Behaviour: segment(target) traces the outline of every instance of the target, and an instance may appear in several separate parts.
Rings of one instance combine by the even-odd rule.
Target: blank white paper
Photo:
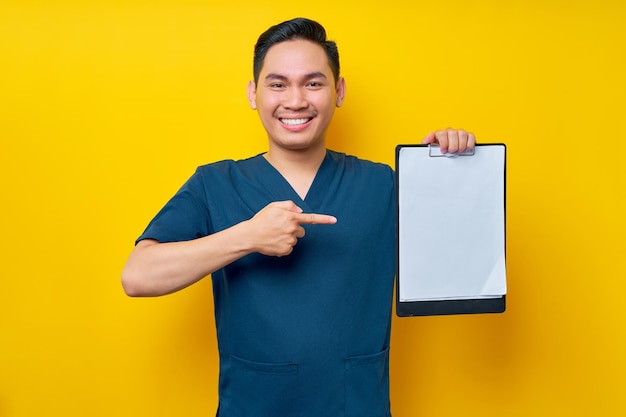
[[[505,233],[505,145],[484,145],[476,147],[474,155],[454,157],[429,157],[429,147],[403,147],[399,149],[398,164],[398,261],[399,301],[413,301],[488,298],[496,298],[506,294]]]

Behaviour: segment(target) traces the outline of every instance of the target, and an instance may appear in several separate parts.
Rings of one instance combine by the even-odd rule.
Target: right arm
[[[257,252],[270,256],[285,256],[291,253],[298,238],[304,237],[304,230],[301,224],[333,224],[337,220],[331,216],[315,214],[303,214],[301,209],[290,201],[271,203],[255,215],[252,219],[242,222],[220,232],[189,241],[161,243],[152,239],[146,239],[139,242],[130,255],[122,274],[122,283],[125,293],[130,296],[158,296],[175,292],[188,286],[217,270],[250,253]]]

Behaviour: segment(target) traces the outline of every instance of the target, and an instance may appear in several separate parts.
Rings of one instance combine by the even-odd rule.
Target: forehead
[[[327,75],[330,79],[332,73],[327,56],[322,46],[313,42],[306,40],[291,40],[278,43],[270,47],[265,57],[262,69],[261,68],[260,78],[264,78],[267,74],[278,74],[288,76],[294,76],[316,72],[320,72]]]

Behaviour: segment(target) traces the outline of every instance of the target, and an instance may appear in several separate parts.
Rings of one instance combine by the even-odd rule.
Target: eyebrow
[[[280,74],[275,73],[271,73],[266,75],[264,79],[265,81],[274,80],[286,81],[289,79],[285,76]],[[327,79],[327,77],[324,73],[320,72],[314,72],[307,74],[304,76],[304,80],[308,80],[316,78],[322,78]]]

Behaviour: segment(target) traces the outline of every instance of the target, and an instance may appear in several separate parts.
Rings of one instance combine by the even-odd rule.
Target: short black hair
[[[297,18],[277,24],[271,27],[262,34],[258,39],[254,49],[253,72],[255,83],[258,83],[258,78],[260,73],[267,53],[271,46],[284,41],[301,39],[311,41],[320,45],[324,50],[328,58],[328,61],[336,83],[339,78],[340,69],[338,48],[335,42],[327,39],[325,28],[317,22],[306,18]]]

